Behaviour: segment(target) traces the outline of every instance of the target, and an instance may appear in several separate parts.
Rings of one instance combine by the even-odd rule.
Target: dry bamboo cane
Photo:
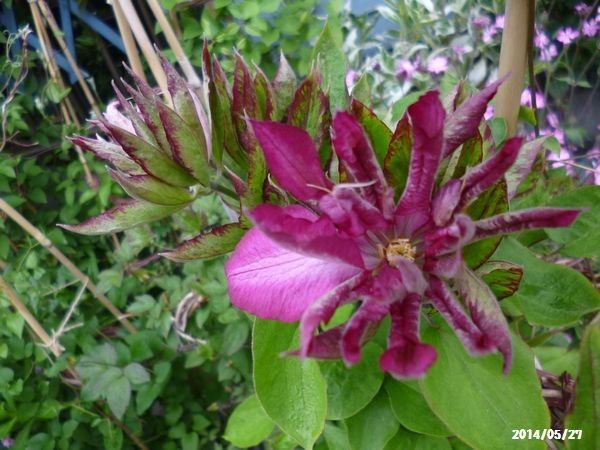
[[[163,11],[161,6],[157,0],[146,0],[165,35],[166,40],[173,51],[177,60],[189,83],[196,88],[201,88],[201,82],[197,74],[183,50],[180,43]]]
[[[129,332],[136,334],[137,330],[134,326],[116,306],[105,296],[98,290],[96,285],[90,281],[88,277],[82,272],[38,229],[3,199],[0,197],[0,210],[4,212],[22,228],[35,239],[45,248],[80,281],[85,284],[87,288],[100,303],[114,315]]]
[[[130,0],[112,0],[117,3],[123,12],[126,19],[148,63],[156,81],[160,87],[167,102],[171,102],[169,96],[167,95],[168,91],[167,87],[166,76],[163,70],[159,59],[138,15],[133,5]]]
[[[101,117],[101,112],[92,93],[81,72],[73,56],[67,46],[62,36],[62,34],[54,17],[48,6],[44,0],[36,0],[40,10],[51,30],[53,35],[75,74],[87,100],[92,108],[97,117]]]
[[[111,3],[119,30],[124,43],[128,61],[131,68],[142,80],[146,81],[143,65],[139,56],[135,41],[129,25],[119,4],[118,1],[112,1]]]
[[[533,12],[534,0],[506,0],[505,15],[505,23],[502,38],[499,68],[499,77],[510,74],[507,80],[500,86],[496,99],[495,116],[506,120],[508,136],[515,135],[520,105],[520,99],[524,84],[527,63],[528,43],[528,32],[530,21],[534,19]]]
[[[57,84],[61,90],[65,90],[65,86],[57,66],[51,55],[51,48],[49,38],[43,25],[41,14],[37,4],[34,0],[30,0],[30,6],[34,22],[34,26],[38,35],[43,56],[46,63],[51,80]],[[73,107],[69,99],[66,98],[58,104],[65,123],[75,123],[78,128],[80,125]],[[84,156],[81,148],[75,145],[75,149],[79,160],[83,167],[87,184],[91,187],[96,184]]]

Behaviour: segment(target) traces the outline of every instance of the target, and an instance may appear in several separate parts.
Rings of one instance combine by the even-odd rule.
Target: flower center
[[[382,260],[385,258],[390,265],[395,266],[398,257],[402,257],[411,261],[415,261],[416,251],[415,247],[411,245],[409,239],[405,238],[397,238],[388,243],[387,247],[379,246],[378,249],[379,256]]]

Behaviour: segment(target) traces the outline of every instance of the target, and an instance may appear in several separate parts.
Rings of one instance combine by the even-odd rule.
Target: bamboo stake
[[[169,101],[166,77],[156,53],[153,48],[152,44],[134,7],[130,0],[112,0],[119,4],[130,27],[148,63],[156,81],[160,87],[166,100]]]
[[[157,0],[146,0],[165,35],[166,40],[173,51],[181,68],[190,84],[197,88],[201,87],[201,82],[191,63],[184,52],[177,37]]]
[[[36,0],[41,12],[50,28],[53,34],[68,62],[74,72],[86,98],[97,117],[101,117],[101,112],[92,93],[81,72],[73,56],[67,46],[63,38],[57,23],[45,0]]]
[[[113,303],[97,289],[97,286],[82,272],[38,229],[3,199],[0,197],[0,209],[4,212],[22,228],[35,239],[44,247],[64,266],[80,281],[81,281],[98,301],[114,315],[129,332],[136,333],[137,329]]]
[[[528,39],[528,31],[530,22],[533,18],[533,9],[534,1],[524,0],[506,0],[505,15],[505,24],[502,39],[499,68],[499,77],[511,73],[507,80],[500,86],[496,99],[496,117],[506,119],[508,136],[515,135],[520,105],[520,99],[524,83],[527,59]]]
[[[111,2],[120,33],[123,40],[129,65],[135,73],[145,81],[147,81],[144,72],[143,65],[139,56],[135,41],[128,23],[120,6],[117,0]]]
[[[17,294],[2,276],[0,274],[0,291],[3,291],[10,302],[15,309],[24,319],[39,340],[57,357],[58,357],[63,353],[59,343],[52,339],[41,325],[19,298]]]

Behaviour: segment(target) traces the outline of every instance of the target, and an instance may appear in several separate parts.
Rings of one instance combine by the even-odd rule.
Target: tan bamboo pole
[[[138,50],[131,30],[118,1],[112,1],[111,3],[119,30],[124,43],[128,61],[131,68],[142,80],[146,81],[143,65],[138,53]]]
[[[86,285],[86,287],[99,302],[114,315],[129,332],[134,333],[138,331],[134,326],[116,306],[105,296],[100,292],[95,284],[82,272],[38,229],[3,199],[0,197],[0,210],[4,212],[22,228],[35,239],[45,248],[64,266],[79,280]]]
[[[23,318],[40,341],[58,358],[62,353],[62,350],[59,344],[51,338],[42,326],[22,302],[17,294],[0,274],[0,291],[3,291],[10,302],[15,309]]]
[[[178,62],[189,83],[197,88],[201,87],[201,82],[189,59],[187,57],[175,33],[157,0],[146,0],[165,35],[166,40],[173,51]]]
[[[511,73],[507,80],[500,86],[496,99],[495,115],[506,120],[508,136],[515,135],[521,95],[523,89],[527,63],[528,41],[528,30],[530,21],[534,19],[534,0],[506,0],[505,13],[505,23],[502,38],[498,77]]]
[[[46,63],[51,80],[57,84],[61,90],[65,90],[65,85],[63,81],[59,70],[53,57],[50,41],[45,29],[38,4],[34,1],[30,1],[30,7],[34,23],[34,27],[39,38],[42,54]],[[65,123],[69,123],[74,122],[79,128],[80,125],[73,107],[69,99],[66,98],[58,104]],[[84,156],[81,148],[75,145],[75,149],[79,160],[83,167],[87,184],[91,187],[96,184]]]
[[[138,44],[148,63],[156,81],[160,87],[166,99],[168,100],[166,76],[163,70],[159,59],[146,32],[140,19],[131,1],[132,0],[112,0],[120,6]]]
[[[101,117],[101,112],[92,93],[79,68],[74,58],[66,44],[56,21],[45,0],[36,0],[43,15],[61,49],[68,62],[75,74],[79,84],[87,100],[97,117]]]

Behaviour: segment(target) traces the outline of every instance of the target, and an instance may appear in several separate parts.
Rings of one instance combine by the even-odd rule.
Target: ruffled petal
[[[263,150],[268,167],[281,186],[299,200],[307,201],[320,198],[333,184],[326,179],[319,162],[316,148],[310,136],[306,131],[290,125],[270,122],[251,121],[254,132],[260,145]]]
[[[390,304],[388,303],[372,299],[368,299],[363,302],[359,308],[350,319],[343,331],[341,345],[343,361],[348,365],[352,365],[360,361],[362,345],[370,331],[373,331],[378,324],[389,313]]]
[[[471,241],[476,241],[491,236],[510,233],[526,229],[537,228],[548,228],[565,227],[570,226],[582,211],[577,209],[557,208],[532,208],[498,215],[475,222],[475,233]]]
[[[475,227],[471,218],[461,214],[456,216],[455,222],[445,227],[436,229],[425,235],[425,248],[424,252],[426,257],[443,255],[458,250],[471,241],[475,231]]]
[[[434,197],[432,204],[432,219],[437,226],[444,226],[452,217],[461,198],[462,184],[462,180],[452,179],[440,188]]]
[[[256,228],[252,228],[242,239],[225,265],[225,271],[228,281],[228,291],[232,302],[235,306],[261,318],[291,322],[299,320],[304,312],[311,304],[343,282],[358,274],[361,270],[343,263],[335,263],[305,256],[287,250],[279,246]]]
[[[332,261],[341,261],[363,269],[364,265],[360,251],[357,245],[352,239],[341,236],[329,218],[323,216],[319,217],[304,207],[297,205],[283,207],[275,205],[264,204],[257,207],[248,214],[258,228],[266,235],[283,247],[300,254]]]

